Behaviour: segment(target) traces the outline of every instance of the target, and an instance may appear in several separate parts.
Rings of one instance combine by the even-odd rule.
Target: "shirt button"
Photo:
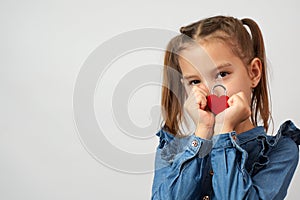
[[[237,138],[236,139],[236,135],[233,135],[232,137],[235,142]]]
[[[203,200],[209,200],[209,196],[205,196],[204,195]]]
[[[197,140],[193,140],[192,142],[192,146],[197,147],[198,145],[198,144]]]

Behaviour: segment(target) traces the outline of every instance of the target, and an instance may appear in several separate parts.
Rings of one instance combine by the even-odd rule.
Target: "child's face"
[[[186,88],[190,88],[194,85],[200,87],[206,91],[206,92],[210,93],[213,86],[217,84],[223,84],[227,89],[227,95],[230,96],[239,92],[244,91],[250,106],[252,89],[254,84],[248,73],[247,67],[245,66],[240,58],[236,56],[228,46],[222,42],[214,41],[216,42],[208,42],[201,46],[195,46],[182,51],[180,54],[183,58],[179,58],[179,63],[182,73],[183,78]],[[221,95],[221,92],[217,95]]]

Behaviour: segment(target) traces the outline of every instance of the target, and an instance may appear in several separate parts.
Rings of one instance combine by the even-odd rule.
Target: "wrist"
[[[207,139],[207,140],[211,139],[211,138],[213,134],[213,127],[204,125],[203,124],[199,124],[199,126],[198,124],[195,131],[195,135],[198,137],[199,137],[203,139]]]
[[[223,134],[228,133],[234,131],[234,126],[233,126],[229,124],[216,124],[214,130],[214,135]]]
[[[234,131],[234,128],[231,126],[227,126],[229,127],[223,127],[223,128],[220,132],[220,134],[224,133],[228,133]]]

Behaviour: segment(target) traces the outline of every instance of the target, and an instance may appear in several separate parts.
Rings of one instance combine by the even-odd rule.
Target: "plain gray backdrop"
[[[298,62],[300,38],[299,21],[300,17],[299,4],[296,0],[277,1],[235,0],[224,1],[220,0],[206,1],[195,0],[187,1],[122,1],[42,0],[26,0],[22,1],[10,0],[1,0],[0,5],[0,56],[1,125],[0,140],[0,199],[11,200],[55,200],[137,199],[150,199],[153,173],[136,174],[121,172],[106,166],[92,156],[82,142],[74,121],[73,100],[73,92],[77,77],[84,62],[97,47],[114,36],[133,30],[147,28],[167,29],[178,32],[179,28],[202,18],[218,14],[231,15],[239,18],[250,17],[257,21],[263,31],[270,68],[270,85],[272,97],[274,127],[276,131],[280,124],[287,119],[292,119],[299,127],[300,123],[299,67]],[[159,87],[145,86],[133,93],[128,104],[128,111],[131,118],[136,124],[143,126],[149,124],[149,113],[153,105],[159,104]],[[121,70],[118,66],[137,66],[149,63],[163,63],[162,53],[154,51],[141,51],[119,59],[106,77],[107,81],[117,82],[120,77],[126,73],[126,67]],[[106,136],[111,143],[127,152],[138,153],[154,152],[158,138],[136,139],[115,131]],[[296,171],[286,199],[298,199],[300,194],[298,187],[300,183],[300,174]],[[99,105],[95,104],[95,113],[100,112]],[[139,160],[128,160],[128,162],[139,162]]]

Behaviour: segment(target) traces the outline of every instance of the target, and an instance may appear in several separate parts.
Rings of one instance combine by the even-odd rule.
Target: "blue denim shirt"
[[[270,136],[265,133],[264,128],[260,126],[243,133],[239,134],[232,132],[215,136],[210,140],[205,140],[193,135],[181,138],[175,137],[162,129],[156,134],[161,139],[157,148],[155,164],[155,171],[152,189],[152,200],[185,200],[208,199],[237,200],[248,199],[252,200],[259,199],[273,200],[274,199],[282,200],[286,196],[288,187],[298,163],[298,144],[300,144],[300,130],[290,121],[286,121],[280,128],[276,136]]]

